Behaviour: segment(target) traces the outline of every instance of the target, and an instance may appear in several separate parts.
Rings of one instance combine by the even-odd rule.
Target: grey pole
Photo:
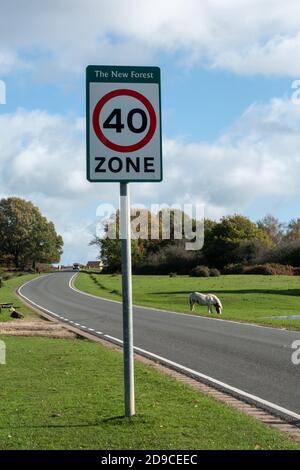
[[[123,317],[123,342],[124,364],[124,386],[125,408],[125,416],[128,417],[135,415],[134,371],[133,330],[132,307],[132,289],[131,266],[131,236],[130,213],[130,195],[128,183],[120,183],[120,215],[121,237],[122,269],[122,283]]]

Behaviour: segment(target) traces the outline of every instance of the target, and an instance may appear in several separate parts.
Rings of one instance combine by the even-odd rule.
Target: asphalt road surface
[[[205,375],[208,381],[215,380],[222,383],[220,388],[235,388],[247,395],[252,394],[257,398],[249,397],[263,405],[266,400],[268,409],[276,407],[276,413],[285,414],[294,422],[300,423],[300,366],[292,363],[291,356],[294,351],[291,346],[295,340],[300,340],[300,332],[282,330],[196,316],[180,314],[142,307],[134,307],[134,346],[164,358],[196,373]],[[69,323],[94,335],[110,337],[122,340],[122,307],[120,303],[89,296],[72,289],[69,282],[75,273],[61,272],[46,276],[42,276],[21,287],[20,294],[52,314],[60,315],[56,319]]]

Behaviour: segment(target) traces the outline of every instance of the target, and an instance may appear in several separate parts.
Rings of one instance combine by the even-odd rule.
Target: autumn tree
[[[62,253],[63,240],[61,236],[56,233],[54,224],[43,217],[39,209],[30,202],[16,197],[9,198],[0,200],[0,257],[4,258],[14,264],[16,268],[31,265],[34,269],[37,262],[47,263],[58,262]]]
[[[266,232],[275,245],[279,244],[282,240],[284,235],[284,229],[285,227],[283,223],[282,223],[276,218],[270,214],[268,214],[256,223],[258,227]]]
[[[289,242],[300,241],[300,219],[292,219],[289,223],[287,229],[284,239],[285,242]]]

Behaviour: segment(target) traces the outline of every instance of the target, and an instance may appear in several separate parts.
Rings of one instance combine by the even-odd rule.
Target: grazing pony
[[[222,313],[222,304],[218,297],[216,295],[212,294],[208,294],[206,295],[201,293],[195,292],[190,294],[189,298],[190,310],[194,311],[195,304],[202,305],[206,305],[208,308],[208,313],[212,313],[212,309],[211,308],[213,304],[215,308],[217,313],[220,314]]]

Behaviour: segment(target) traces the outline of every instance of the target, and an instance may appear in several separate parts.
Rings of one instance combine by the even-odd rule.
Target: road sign
[[[161,122],[160,99],[160,69],[155,67],[99,66],[87,66],[86,79],[87,113],[87,179],[91,182],[109,182],[113,181],[126,182],[134,181],[145,182],[158,182],[162,180]]]

